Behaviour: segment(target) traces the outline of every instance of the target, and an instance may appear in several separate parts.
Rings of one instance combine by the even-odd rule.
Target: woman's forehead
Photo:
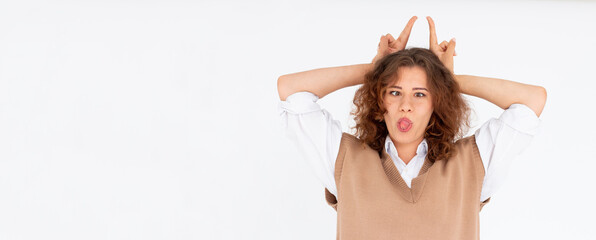
[[[395,87],[409,88],[407,89],[418,87],[422,87],[426,88],[427,86],[427,81],[426,77],[420,77],[406,76],[402,76],[398,78],[393,79],[395,80],[387,87],[397,86]]]

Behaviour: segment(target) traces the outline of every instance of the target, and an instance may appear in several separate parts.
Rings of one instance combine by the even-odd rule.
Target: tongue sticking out
[[[400,127],[403,129],[405,129],[410,125],[409,123],[405,121],[401,121],[400,123]]]
[[[399,120],[399,125],[402,130],[405,130],[409,128],[411,124],[409,121],[405,120],[401,120],[400,122]]]

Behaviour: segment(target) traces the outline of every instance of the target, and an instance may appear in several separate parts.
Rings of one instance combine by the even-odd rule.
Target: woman
[[[479,212],[504,180],[511,160],[527,146],[539,127],[539,118],[546,101],[545,88],[500,79],[453,74],[453,57],[455,53],[455,39],[438,44],[433,20],[429,17],[430,49],[413,48],[405,49],[410,32],[417,17],[412,17],[398,38],[394,39],[390,34],[381,37],[377,54],[372,63],[319,69],[281,76],[278,80],[278,89],[281,101],[280,111],[289,137],[295,140],[325,186],[326,202],[338,212],[337,239],[479,239]],[[325,110],[320,108],[316,101],[335,90],[363,83],[354,96],[356,129],[355,135],[342,132],[340,124]],[[462,138],[469,125],[469,109],[461,93],[483,98],[506,110],[499,118],[487,121],[473,135]]]

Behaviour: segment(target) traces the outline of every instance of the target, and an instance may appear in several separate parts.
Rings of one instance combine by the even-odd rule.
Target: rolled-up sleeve
[[[305,159],[313,169],[315,174],[329,191],[337,197],[337,193],[334,175],[335,168],[334,168],[339,149],[342,133],[341,123],[333,118],[329,112],[321,107],[317,102],[319,98],[315,94],[308,92],[297,92],[287,97],[285,101],[281,101],[278,106],[278,112],[282,122],[282,130],[285,136],[289,138],[298,148]]]
[[[475,133],[476,141],[485,170],[485,175],[481,195],[481,202],[492,196],[498,189],[502,185],[508,174],[510,166],[513,160],[527,148],[534,136],[540,132],[541,121],[529,107],[523,104],[513,104],[504,111],[498,119],[493,118],[484,123]]]
[[[539,133],[539,129],[541,121],[536,115],[535,112],[526,105],[517,103],[511,105],[508,109],[503,112],[499,119],[510,127],[521,133],[524,133],[530,135],[535,135]]]

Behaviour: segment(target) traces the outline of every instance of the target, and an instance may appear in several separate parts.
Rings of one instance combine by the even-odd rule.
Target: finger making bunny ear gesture
[[[442,63],[453,73],[453,56],[456,56],[455,51],[455,38],[452,38],[449,42],[445,41],[441,42],[441,44],[438,44],[435,28],[434,22],[431,17],[427,16],[427,18],[429,25],[430,37],[429,44],[429,48],[434,54],[438,56]]]
[[[396,39],[390,34],[382,35],[378,47],[377,54],[374,58],[372,62],[373,64],[378,60],[392,53],[405,49],[407,43],[414,23],[418,19],[414,15],[408,22],[406,26],[403,30],[398,38]]]

